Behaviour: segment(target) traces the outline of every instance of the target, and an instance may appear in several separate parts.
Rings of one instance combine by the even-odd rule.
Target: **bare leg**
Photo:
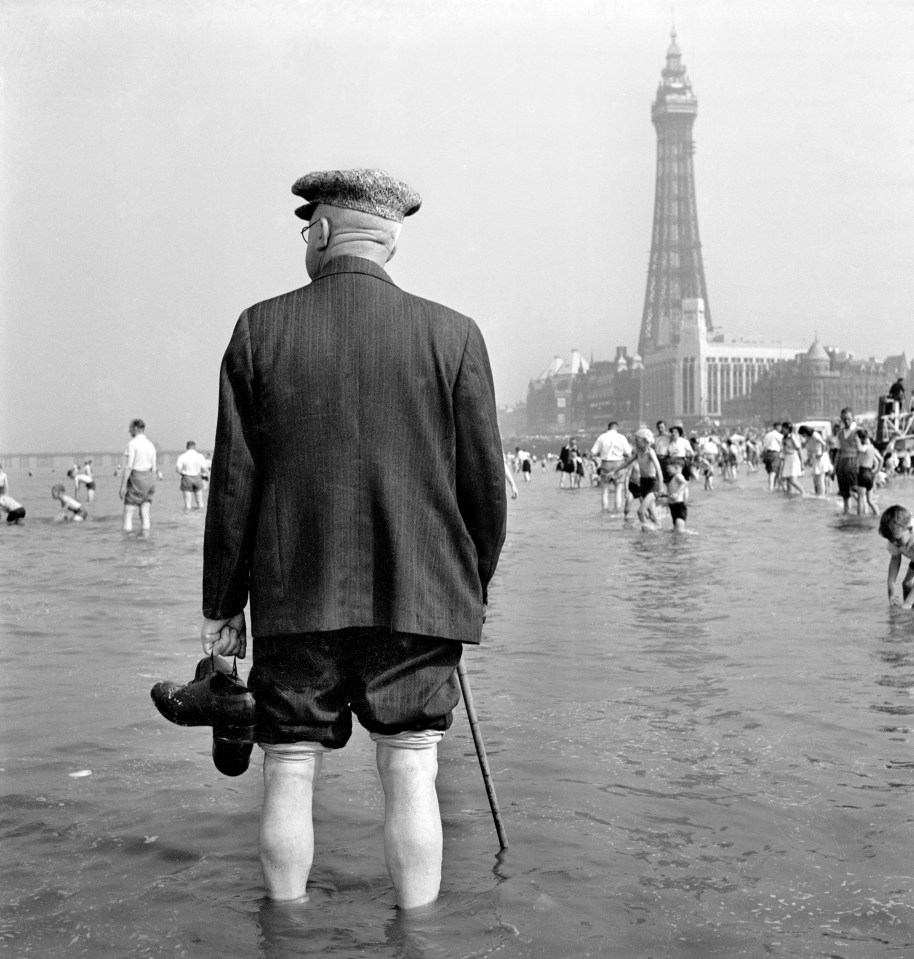
[[[124,508],[123,529],[126,532],[132,532],[134,518],[137,512],[137,508],[135,505],[125,504]]]
[[[264,761],[264,796],[260,826],[260,858],[268,896],[275,900],[295,900],[305,897],[307,882],[313,860],[314,848],[312,813],[313,788],[320,771],[323,754],[316,752],[310,758],[296,762],[280,761],[266,754]]]
[[[385,796],[385,856],[399,907],[407,909],[427,904],[436,899],[440,889],[443,846],[442,828],[435,784],[437,773],[437,743],[420,749],[399,747],[388,742],[377,742],[377,764]]]
[[[148,532],[151,526],[150,517],[151,503],[145,502],[140,505],[141,528],[144,532]]]
[[[186,512],[191,510],[193,502],[193,493],[190,491],[182,491],[184,502],[184,511]]]
[[[644,524],[646,520],[659,528],[661,524],[654,508],[655,499],[655,495],[652,491],[642,498],[642,504],[639,516]]]

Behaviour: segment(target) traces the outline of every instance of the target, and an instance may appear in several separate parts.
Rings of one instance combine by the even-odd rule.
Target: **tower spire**
[[[692,127],[697,115],[697,104],[678,43],[674,24],[651,115],[657,134],[657,161],[655,202],[651,249],[638,353],[644,356],[670,344],[677,334],[682,320],[682,300],[687,299],[703,299],[705,326],[710,331],[713,327],[707,293],[699,235],[694,180]]]

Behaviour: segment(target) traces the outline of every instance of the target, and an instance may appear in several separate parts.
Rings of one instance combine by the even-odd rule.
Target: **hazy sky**
[[[651,232],[656,139],[649,112],[669,42],[670,0],[104,0],[4,0],[0,5],[0,182],[3,270],[0,282],[0,451],[120,449],[129,419],[143,417],[151,438],[164,448],[213,443],[219,361],[237,316],[247,305],[307,282],[291,183],[310,169],[378,165],[422,192],[424,208],[407,222],[390,273],[400,286],[476,317],[489,343],[499,403],[515,402],[555,353],[611,358],[617,345],[637,345]],[[698,209],[711,308],[728,337],[765,338],[806,345],[815,337],[867,357],[914,350],[914,3],[906,0],[676,0],[675,27],[700,108],[695,128]]]

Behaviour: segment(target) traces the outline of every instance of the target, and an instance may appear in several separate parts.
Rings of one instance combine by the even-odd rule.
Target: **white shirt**
[[[176,459],[176,470],[182,475],[194,477],[201,475],[202,470],[206,467],[207,461],[205,457],[194,448],[187,450]]]
[[[128,442],[125,454],[127,460],[126,467],[128,471],[134,470],[139,471],[155,470],[156,464],[156,451],[154,446],[144,434],[138,434]]]
[[[597,438],[591,450],[591,455],[602,460],[616,461],[626,459],[632,452],[632,448],[627,438],[616,430],[612,429],[605,432]]]
[[[763,437],[762,442],[762,452],[781,452],[783,444],[783,434],[773,429],[767,432]]]
[[[683,437],[678,437],[669,444],[668,453],[669,457],[684,458],[688,458],[693,456],[693,450],[691,444]]]

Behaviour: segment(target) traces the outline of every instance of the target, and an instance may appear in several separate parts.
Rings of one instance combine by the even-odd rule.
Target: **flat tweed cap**
[[[295,210],[296,216],[309,221],[319,203],[360,211],[397,222],[415,213],[421,205],[421,196],[406,184],[379,170],[358,168],[346,170],[316,171],[297,179],[291,191],[309,202]]]

